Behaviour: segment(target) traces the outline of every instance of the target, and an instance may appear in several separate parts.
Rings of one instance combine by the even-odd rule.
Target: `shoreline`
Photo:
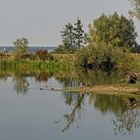
[[[89,87],[77,87],[64,89],[64,92],[70,92],[68,91],[75,92],[79,92],[83,94],[86,93],[101,94],[116,95],[131,94],[140,95],[140,88],[133,87],[129,86],[125,86],[125,87],[117,85],[97,85],[99,86]]]

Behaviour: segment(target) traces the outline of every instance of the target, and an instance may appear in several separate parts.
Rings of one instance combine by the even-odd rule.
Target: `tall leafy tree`
[[[132,10],[129,11],[129,14],[133,16],[136,16],[139,20],[140,18],[140,0],[128,0],[131,1]]]
[[[125,18],[123,15],[120,16],[115,12],[113,15],[107,16],[104,14],[103,14],[97,19],[93,21],[94,22],[89,25],[89,35],[88,33],[89,40],[89,44],[100,43],[100,42],[104,42],[108,44],[108,43],[114,46],[119,47],[132,47],[135,43],[136,42],[135,40],[137,36],[137,32],[136,34],[135,29],[134,23],[130,18],[130,20]]]

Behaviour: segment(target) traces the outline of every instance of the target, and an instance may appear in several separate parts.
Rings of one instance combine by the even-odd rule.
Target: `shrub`
[[[28,39],[27,39],[23,37],[24,38],[18,39],[17,40],[13,42],[15,49],[14,47],[14,52],[17,59],[24,59],[24,55],[25,57],[28,53],[28,47],[29,49],[28,45],[29,43]]]
[[[39,58],[37,59],[43,60],[47,60],[49,58],[49,54],[47,50],[39,50],[35,51],[35,55]]]
[[[78,51],[75,55],[76,60],[75,61],[75,65],[87,69],[98,68],[108,70],[110,70],[114,68],[125,68],[130,69],[132,65],[133,59],[133,58],[130,54],[128,49],[124,48],[113,47],[112,45],[109,45],[105,43],[98,43],[100,44],[95,44],[91,46],[91,45],[84,48]]]

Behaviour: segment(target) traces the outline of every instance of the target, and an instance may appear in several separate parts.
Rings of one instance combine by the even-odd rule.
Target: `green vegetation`
[[[134,57],[131,53],[131,50],[134,50],[134,45],[136,44],[136,40],[137,32],[136,34],[133,21],[126,19],[123,15],[119,16],[116,12],[113,15],[107,16],[103,14],[97,19],[92,22],[89,26],[89,30],[88,34],[84,33],[83,26],[80,19],[77,19],[76,23],[73,25],[70,23],[67,24],[61,32],[62,39],[62,43],[53,53],[49,54],[47,50],[39,50],[33,53],[29,53],[28,48],[28,40],[24,37],[13,42],[15,46],[14,54],[8,55],[1,55],[1,60],[14,61],[31,61],[31,63],[38,63],[44,61],[44,65],[47,62],[56,63],[62,68],[73,69],[75,65],[77,68],[81,67],[84,69],[91,69],[95,68],[102,69],[109,71],[115,68],[119,69],[132,70],[132,68],[138,68],[138,62],[136,62]],[[32,64],[30,65],[32,68]]]
[[[57,75],[57,80],[63,81],[62,77],[65,77],[65,85],[68,85],[69,88],[76,85],[80,86],[80,83],[84,84],[84,86],[89,87],[107,84],[122,84],[128,71],[134,72],[138,72],[140,69],[140,55],[132,53],[135,50],[137,33],[136,33],[133,21],[126,18],[123,15],[119,16],[116,12],[112,15],[106,16],[108,15],[103,14],[89,25],[89,32],[85,33],[80,19],[77,19],[75,24],[68,23],[61,32],[62,40],[62,44],[54,51],[50,53],[46,50],[38,50],[32,53],[28,51],[28,45],[29,41],[24,37],[13,42],[15,47],[14,52],[10,54],[6,52],[4,53],[0,53],[0,69],[13,71],[20,72],[25,71],[31,73],[37,71],[42,73],[38,76],[43,78],[44,73],[48,72],[54,75]],[[113,82],[109,82],[110,76],[116,76],[111,74],[114,70],[122,71],[123,74],[119,75],[117,81]],[[69,80],[68,73],[73,73],[74,77],[72,77],[72,83],[69,84]],[[107,73],[100,74],[95,70],[105,70]],[[89,69],[94,70],[93,72],[89,72]],[[84,71],[85,75],[79,72]],[[48,78],[44,76],[44,80]],[[139,86],[138,82],[134,82]],[[64,71],[67,71],[66,75]],[[77,78],[79,80],[77,83]]]
[[[81,66],[82,68],[89,69],[97,68],[107,70],[111,70],[115,68],[125,69],[127,70],[131,70],[134,66],[135,68],[134,58],[130,55],[130,51],[127,49],[125,49],[125,53],[123,48],[113,47],[112,45],[104,43],[98,43],[98,44],[87,46],[87,47],[82,49],[77,52],[75,56],[76,58],[76,66]]]
[[[66,53],[74,53],[76,50],[81,48],[81,46],[82,48],[85,42],[85,36],[83,28],[83,24],[82,26],[81,21],[80,19],[77,19],[77,22],[73,25],[70,23],[69,23],[66,25],[65,26],[63,30],[64,31],[61,31],[62,40],[62,44],[58,46],[58,47],[55,51],[55,53],[65,54]]]
[[[24,38],[18,39],[15,41],[13,43],[15,47],[14,52],[17,59],[21,59],[25,57],[27,55],[28,51],[28,46],[29,42],[26,38],[22,37]]]
[[[115,68],[119,68],[123,69],[130,70],[134,67],[136,67],[134,62],[134,58],[132,57],[131,52],[134,48],[134,46],[136,43],[135,39],[136,39],[137,34],[135,31],[135,29],[133,21],[127,19],[123,16],[119,16],[116,12],[114,14],[110,16],[102,15],[97,19],[93,21],[93,23],[89,25],[89,29],[87,45],[86,47],[79,50],[76,54],[76,66],[80,66],[85,69],[99,68],[100,69],[111,70]]]
[[[133,46],[136,42],[135,40],[137,36],[137,33],[135,31],[134,22],[130,19],[131,20],[126,19],[123,15],[119,16],[116,12],[113,15],[107,16],[105,14],[101,15],[98,19],[94,20],[89,26],[89,35],[88,33],[89,40],[89,44],[92,44],[90,45],[97,43],[95,44],[102,42],[106,42],[104,43],[110,44],[114,47],[128,47],[132,48]]]
[[[46,61],[45,60],[53,59],[52,58],[49,54],[47,50],[38,50],[36,51],[35,51],[34,55],[34,59],[42,60]]]
[[[136,16],[139,20],[140,18],[140,0],[130,0],[131,2],[132,7],[133,9],[129,11],[129,14],[133,16]]]

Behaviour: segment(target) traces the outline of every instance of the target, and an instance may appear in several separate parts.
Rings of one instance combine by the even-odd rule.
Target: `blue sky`
[[[87,30],[88,28],[87,29],[88,24],[92,22],[93,20],[97,18],[103,13],[107,14],[111,14],[115,11],[126,16],[127,17],[129,17],[128,12],[128,11],[131,7],[130,6],[130,2],[127,0],[0,0],[0,46],[3,45],[12,45],[12,42],[18,38],[25,37],[29,39],[30,45],[57,45],[61,43],[61,41],[60,32],[66,23],[71,22],[75,22],[78,17],[82,20],[82,22],[84,25],[84,29]],[[135,19],[134,19],[136,26],[137,31],[140,26],[140,22]]]

